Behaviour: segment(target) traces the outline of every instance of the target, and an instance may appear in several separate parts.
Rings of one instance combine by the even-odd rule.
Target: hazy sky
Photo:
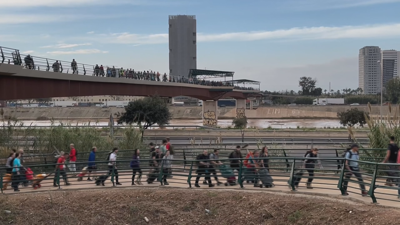
[[[23,53],[69,61],[74,58],[81,63],[111,65],[133,68],[137,70],[154,70],[168,73],[168,16],[182,14],[195,15],[197,19],[198,50],[197,61],[198,68],[235,71],[235,79],[244,78],[262,81],[262,89],[273,90],[298,90],[298,77],[303,76],[317,77],[318,85],[327,90],[330,81],[333,90],[358,87],[358,49],[368,45],[379,46],[383,49],[400,49],[400,18],[399,14],[400,0],[241,0],[56,0],[0,0],[0,45],[19,49]]]

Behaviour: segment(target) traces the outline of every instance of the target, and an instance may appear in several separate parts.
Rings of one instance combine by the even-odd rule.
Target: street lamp
[[[379,66],[380,64],[381,80],[380,95],[380,119],[382,123],[382,115],[383,99],[383,62],[382,64],[380,60],[378,60],[377,62]]]

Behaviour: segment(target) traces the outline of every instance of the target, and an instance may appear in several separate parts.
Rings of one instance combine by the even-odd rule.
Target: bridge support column
[[[218,108],[217,101],[203,101],[202,107],[203,121],[203,126],[214,127],[216,127],[218,122],[218,115],[217,117],[218,112]]]
[[[236,118],[244,118],[246,115],[246,99],[237,99],[236,102]]]

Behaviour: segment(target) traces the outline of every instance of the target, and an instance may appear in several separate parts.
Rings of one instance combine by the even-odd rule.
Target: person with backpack
[[[75,165],[77,158],[77,152],[75,148],[73,143],[71,143],[70,146],[69,163],[69,168],[71,172],[75,173],[76,171],[76,163]]]
[[[87,180],[90,181],[92,181],[90,177],[91,177],[91,173],[97,169],[97,167],[95,163],[96,158],[96,154],[97,148],[94,146],[91,151],[89,155],[88,164],[88,174],[89,172]]]
[[[397,163],[397,160],[399,148],[397,144],[395,142],[395,138],[396,137],[392,136],[390,138],[390,143],[389,143],[387,152],[385,157],[383,161],[383,163],[390,163],[392,164]],[[390,177],[386,179],[386,186],[392,186],[397,183],[398,171],[398,166],[396,165],[392,165],[394,166],[389,166],[389,170],[386,174]]]
[[[219,149],[214,149],[213,153],[211,155],[210,153],[209,159],[211,160],[210,163],[211,163],[209,169],[210,175],[212,174],[214,178],[217,183],[218,186],[222,184],[224,184],[218,180],[218,178],[216,168],[218,168],[218,166],[224,164],[220,161],[219,160]],[[204,179],[203,184],[205,184],[206,186],[207,182],[206,179]]]
[[[229,155],[230,161],[230,166],[233,170],[237,170],[238,173],[240,169],[240,159],[243,158],[241,152],[241,148],[240,146],[236,146],[236,149]]]
[[[349,195],[347,191],[348,186],[348,182],[353,173],[359,182],[360,187],[363,198],[364,197],[368,195],[366,191],[362,176],[360,172],[359,165],[359,148],[357,144],[353,144],[350,150],[346,152],[345,161],[346,174],[343,183],[343,188],[345,192],[344,196],[345,195]]]
[[[198,155],[196,158],[198,166],[197,173],[197,175],[195,183],[195,187],[200,187],[198,183],[200,179],[201,175],[205,174],[205,178],[208,182],[209,187],[214,187],[210,178],[210,174],[209,170],[210,166],[208,152],[207,150],[204,150],[202,154]]]
[[[151,153],[151,159],[149,162],[150,168],[151,168],[149,172],[147,182],[148,184],[152,184],[157,177],[158,177],[159,171],[159,166],[163,157],[162,152],[161,154],[160,148],[161,147],[157,146],[155,147],[155,151]]]
[[[306,186],[308,189],[313,189],[312,185],[311,184],[313,180],[315,168],[315,164],[318,164],[321,169],[322,167],[321,163],[318,157],[318,150],[316,147],[305,153],[304,158],[305,158],[303,162],[302,169],[294,175],[293,182],[294,187],[297,189],[300,182],[304,173],[303,174],[303,169],[304,167],[307,171],[309,175],[309,177],[307,181]]]
[[[131,185],[135,185],[135,180],[136,173],[139,173],[138,177],[136,181],[136,184],[141,185],[142,185],[141,181],[142,173],[140,166],[140,151],[139,149],[135,149],[132,159],[130,163],[130,167],[131,167],[133,173],[132,176],[132,181]]]

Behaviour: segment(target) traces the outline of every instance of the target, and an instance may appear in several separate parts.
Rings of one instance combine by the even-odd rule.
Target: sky
[[[73,58],[79,63],[111,65],[138,70],[151,70],[163,73],[169,71],[168,46],[168,15],[195,15],[197,20],[197,65],[199,69],[235,71],[235,79],[245,78],[260,81],[262,90],[274,91],[291,90],[299,90],[298,81],[300,77],[305,76],[317,79],[317,85],[323,89],[330,89],[339,90],[358,87],[358,50],[365,46],[380,46],[382,50],[393,49],[400,50],[400,17],[398,11],[400,7],[400,0],[240,0],[72,0],[0,0],[0,46],[19,49],[21,53],[69,61]]]

